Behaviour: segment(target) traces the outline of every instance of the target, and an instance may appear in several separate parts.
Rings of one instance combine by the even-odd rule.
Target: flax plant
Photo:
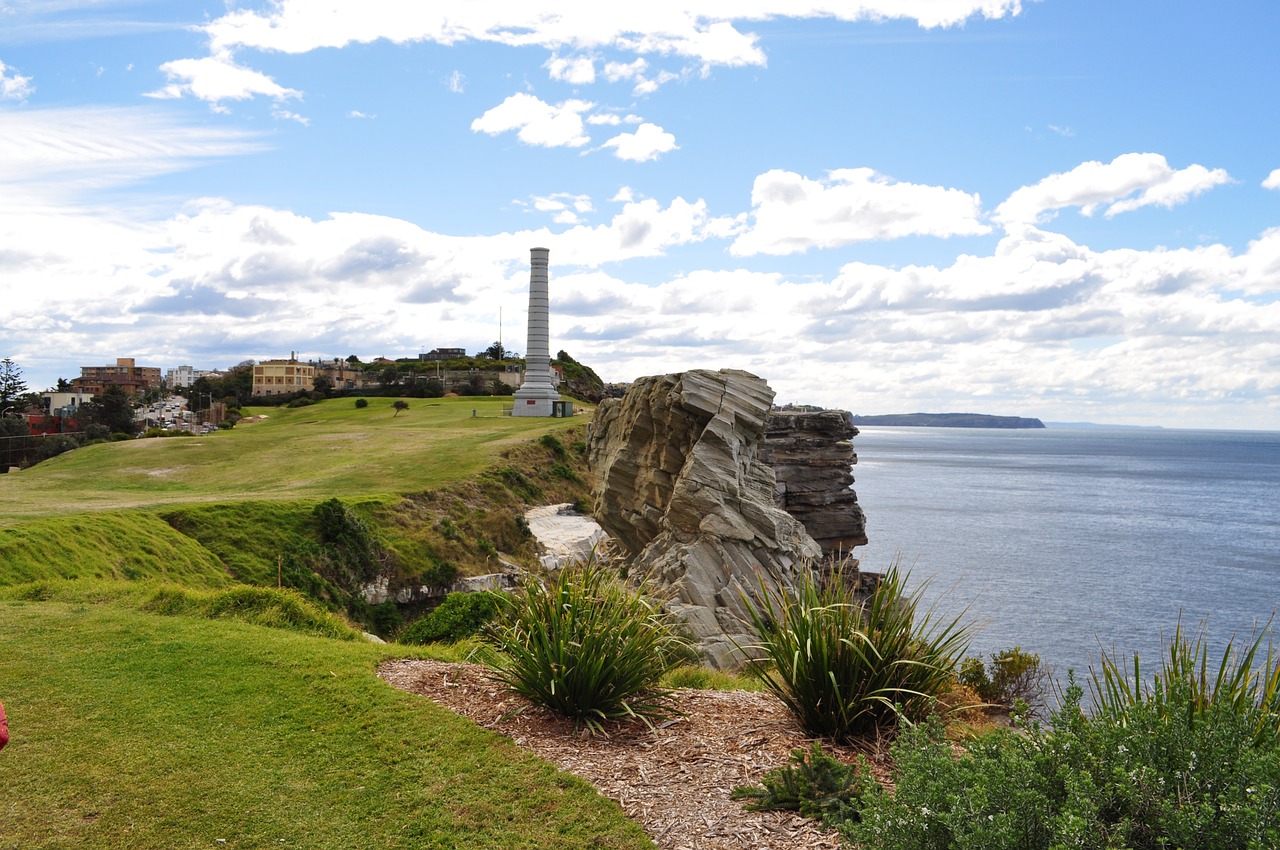
[[[938,697],[950,689],[958,661],[966,654],[971,638],[970,628],[960,622],[960,616],[939,619],[934,610],[922,610],[919,598],[906,590],[907,575],[894,565],[885,574],[865,604],[848,587],[840,570],[823,584],[807,570],[792,596],[771,592],[761,583],[759,600],[745,600],[759,643],[747,648],[749,670],[788,707],[809,735],[840,740],[867,737],[895,727],[900,721],[915,722],[927,714]]]
[[[591,734],[603,734],[605,721],[639,719],[647,724],[677,714],[671,690],[660,687],[659,679],[683,660],[688,649],[673,629],[669,617],[639,589],[629,588],[617,575],[593,558],[586,565],[562,568],[547,584],[531,579],[518,595],[504,602],[497,620],[482,633],[488,645],[495,651],[488,660],[493,668],[493,677],[537,705],[545,706],[571,718]]]
[[[1179,621],[1168,644],[1159,669],[1148,683],[1144,682],[1140,657],[1134,653],[1131,668],[1103,651],[1099,670],[1091,669],[1092,695],[1098,714],[1122,720],[1129,709],[1145,702],[1168,721],[1180,720],[1192,729],[1214,710],[1225,710],[1250,722],[1255,745],[1280,741],[1280,655],[1270,643],[1264,656],[1260,655],[1264,639],[1271,625],[1256,633],[1243,650],[1237,650],[1234,639],[1229,640],[1215,669],[1211,667],[1206,631],[1203,625],[1188,637]]]

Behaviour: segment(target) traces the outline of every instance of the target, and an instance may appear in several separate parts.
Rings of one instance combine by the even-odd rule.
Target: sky
[[[1033,416],[1047,421],[1280,430],[1280,7],[1270,0],[1196,4],[1127,0],[651,0],[647,3],[359,0],[0,0],[0,356],[14,359],[33,390],[127,356],[146,366],[221,369],[251,358],[411,357],[440,346],[479,351],[495,340],[524,353],[530,247],[550,249],[551,343],[612,381],[697,368],[740,368],[766,378],[780,402],[819,404],[865,414],[924,411]]]

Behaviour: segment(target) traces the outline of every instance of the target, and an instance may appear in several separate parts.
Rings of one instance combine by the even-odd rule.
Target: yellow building
[[[295,393],[300,391],[313,389],[316,370],[314,366],[291,359],[285,360],[266,360],[253,366],[252,395],[256,397]]]

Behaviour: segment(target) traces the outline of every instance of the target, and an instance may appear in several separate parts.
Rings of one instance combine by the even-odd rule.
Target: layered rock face
[[[774,393],[762,379],[739,370],[696,371],[637,379],[622,400],[606,399],[597,410],[588,437],[588,462],[595,477],[594,514],[630,563],[670,596],[669,608],[684,620],[708,662],[722,667],[737,663],[735,644],[751,644],[743,595],[757,595],[761,582],[770,590],[788,592],[803,568],[821,558],[822,550],[798,521],[775,504],[776,479],[773,470],[758,457]]]
[[[798,412],[772,411],[766,419],[764,441],[759,453],[761,459],[773,468],[776,478],[776,504],[798,519],[823,550],[825,559],[831,561],[846,557],[854,547],[866,545],[865,517],[853,488],[852,465],[858,461],[851,440],[858,432],[847,411]]]

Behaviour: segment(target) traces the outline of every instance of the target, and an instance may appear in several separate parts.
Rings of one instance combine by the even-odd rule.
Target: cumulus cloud
[[[216,105],[225,100],[244,100],[260,94],[279,100],[301,97],[301,92],[281,86],[265,74],[236,64],[229,52],[218,52],[213,55],[199,59],[181,59],[162,64],[160,68],[168,77],[169,83],[160,89],[147,93],[149,97],[167,99],[189,95]]]
[[[683,4],[655,3],[617,6],[539,2],[453,4],[407,4],[390,0],[331,0],[323,5],[306,0],[279,0],[263,10],[236,9],[203,26],[215,52],[247,48],[293,53],[384,39],[396,43],[429,41],[445,45],[476,41],[586,54],[603,47],[639,55],[675,55],[706,65],[763,65],[766,60],[754,34],[742,31],[737,25],[780,18],[813,18],[846,21],[892,19],[913,20],[924,28],[956,26],[973,17],[998,18],[1020,14],[1021,0],[854,0],[837,5],[815,0],[772,0],[743,6],[698,0]]]
[[[588,56],[562,57],[554,53],[545,64],[551,78],[557,80],[575,85],[587,85],[595,82],[596,78],[594,60]]]
[[[642,123],[634,133],[623,133],[615,136],[603,143],[602,147],[612,149],[615,156],[620,159],[636,162],[643,162],[657,159],[662,154],[678,149],[674,135],[651,123]]]
[[[591,141],[584,131],[582,114],[595,106],[590,101],[570,100],[553,105],[527,93],[515,93],[474,120],[471,125],[472,131],[495,135],[515,130],[520,141],[530,145],[550,147],[581,147]]]
[[[594,211],[594,206],[589,196],[583,194],[555,193],[547,196],[536,196],[532,198],[531,205],[535,211],[551,214],[554,222],[558,224],[573,225],[581,222],[581,216]]]
[[[956,189],[898,182],[867,168],[832,170],[824,180],[814,180],[789,171],[772,170],[758,176],[753,183],[751,225],[734,241],[730,252],[741,257],[759,254],[781,255],[804,252],[812,248],[830,248],[861,241],[894,239],[912,235],[948,236],[985,234],[991,229],[979,220],[981,205],[979,197]]]
[[[1280,190],[1280,167],[1270,172],[1267,178],[1262,183],[1263,188],[1276,190]]]
[[[11,100],[22,101],[35,91],[31,77],[18,74],[17,70],[0,61],[0,100]]]
[[[1094,161],[1084,163],[1067,172],[1050,175],[1032,186],[1022,187],[1011,194],[995,211],[994,218],[1002,224],[1041,223],[1051,219],[1058,209],[1080,207],[1083,215],[1090,216],[1103,207],[1105,218],[1153,205],[1169,208],[1183,202],[1231,179],[1224,169],[1208,169],[1198,163],[1179,170],[1172,169],[1163,155],[1151,153],[1131,153],[1118,156],[1109,163]]]

